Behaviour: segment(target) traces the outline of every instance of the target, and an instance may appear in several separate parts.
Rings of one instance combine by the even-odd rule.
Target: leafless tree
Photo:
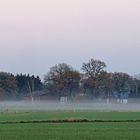
[[[55,65],[54,67],[51,67],[49,72],[46,76],[45,74],[44,80],[46,88],[51,94],[56,94],[60,96],[64,95],[66,96],[70,96],[70,97],[72,96],[72,92],[78,88],[80,79],[80,73],[72,68],[72,67],[66,64],[62,63],[62,64]]]
[[[92,59],[87,63],[83,63],[82,68],[82,69],[84,73],[86,78],[84,80],[85,86],[86,84],[89,89],[90,87],[91,94],[95,96],[98,96],[99,94],[99,88],[100,84],[99,84],[101,76],[102,73],[105,72],[106,65],[103,61]]]

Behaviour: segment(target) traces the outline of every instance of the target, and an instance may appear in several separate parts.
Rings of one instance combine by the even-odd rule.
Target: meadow
[[[140,138],[140,112],[85,112],[55,111],[46,111],[42,112],[36,111],[38,112],[1,112],[0,115],[0,140],[36,140],[139,140]],[[91,122],[73,122],[73,120],[84,120],[93,121]],[[53,120],[58,120],[61,122],[50,122]],[[69,120],[69,122],[62,122],[65,120]]]

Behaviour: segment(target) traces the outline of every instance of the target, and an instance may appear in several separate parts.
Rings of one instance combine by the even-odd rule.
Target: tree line
[[[130,76],[129,74],[121,72],[114,72],[114,73],[106,71],[106,65],[104,61],[94,59],[90,59],[89,62],[83,63],[82,67],[81,68],[81,72],[80,72],[76,70],[71,66],[67,64],[63,63],[58,64],[50,68],[50,69],[46,75],[45,74],[44,79],[42,82],[39,76],[20,74],[14,75],[10,73],[4,72],[0,72],[0,99],[22,99],[24,96],[29,95],[34,95],[39,91],[43,91],[43,93],[52,96],[58,96],[56,97],[66,96],[70,98],[70,99],[74,99],[75,95],[82,94],[88,96],[91,98],[113,98],[111,97],[119,98],[138,97],[140,96],[140,76]]]
[[[6,99],[21,99],[28,94],[33,92],[42,90],[43,88],[43,84],[39,77],[40,76],[36,76],[36,78],[33,74],[31,77],[28,73],[28,75],[22,74],[17,74],[16,76],[10,73],[4,72],[0,72],[0,98],[1,100]]]

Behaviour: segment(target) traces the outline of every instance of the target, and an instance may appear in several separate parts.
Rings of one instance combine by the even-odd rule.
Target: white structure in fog
[[[60,103],[62,104],[67,103],[68,100],[67,97],[60,97]]]

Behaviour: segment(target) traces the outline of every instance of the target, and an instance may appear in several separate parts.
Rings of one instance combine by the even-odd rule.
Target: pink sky
[[[57,63],[64,62],[69,63],[78,69],[80,69],[82,62],[87,61],[92,57],[103,60],[107,63],[109,71],[120,71],[127,72],[131,74],[140,73],[140,66],[138,65],[140,58],[140,26],[140,0],[115,0],[117,1],[109,0],[26,0],[22,1],[16,0],[4,0],[0,2],[0,70],[9,71],[15,73],[32,73],[42,75],[46,73],[50,67]]]

